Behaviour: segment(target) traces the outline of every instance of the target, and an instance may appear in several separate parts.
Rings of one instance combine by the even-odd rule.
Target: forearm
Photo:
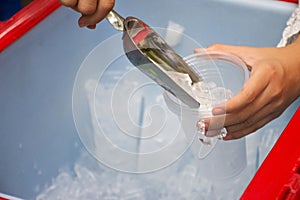
[[[294,42],[287,46],[282,48],[280,55],[280,59],[282,63],[285,68],[287,76],[285,77],[289,80],[294,80],[295,86],[293,86],[297,88],[298,98],[300,95],[300,49],[300,36],[298,36],[298,37]]]

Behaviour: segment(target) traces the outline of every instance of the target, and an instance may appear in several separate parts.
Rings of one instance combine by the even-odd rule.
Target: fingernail
[[[90,25],[86,22],[80,22],[78,23],[80,28],[85,27]]]
[[[227,129],[224,127],[225,128],[221,129],[218,135],[218,139],[221,140],[223,140],[227,135]]]
[[[209,137],[213,137],[218,135],[219,133],[219,131],[217,130],[208,130],[205,134],[205,136]]]
[[[87,28],[91,29],[95,29],[96,27],[96,25],[88,25]]]
[[[232,135],[228,134],[224,137],[223,136],[223,140],[232,140],[233,139]]]
[[[205,132],[206,124],[205,124],[203,119],[202,119],[198,121],[197,124],[196,123],[198,133],[203,134],[204,136]]]
[[[205,53],[206,52],[204,48],[197,48],[199,49],[194,49],[194,53]]]
[[[223,108],[213,108],[212,113],[214,115],[220,115],[225,114],[225,109]]]
[[[198,124],[196,124],[199,129],[204,129],[205,127],[205,125],[204,120],[201,120],[196,123]]]

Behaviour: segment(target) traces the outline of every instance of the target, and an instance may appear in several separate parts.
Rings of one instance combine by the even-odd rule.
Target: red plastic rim
[[[8,46],[19,38],[32,28],[50,14],[57,9],[62,4],[57,0],[35,0],[17,13],[6,22],[0,22],[0,52],[4,50]],[[283,1],[293,3],[298,3],[298,0],[280,0]]]
[[[269,154],[257,172],[245,191],[241,199],[244,200],[270,199],[274,199],[299,200],[300,194],[300,177],[299,173],[300,165],[300,119],[300,109],[299,107],[295,114]],[[295,184],[294,177],[298,177]],[[289,191],[284,193],[283,191]]]
[[[300,140],[300,107],[286,128],[270,153],[258,171],[241,198],[242,199],[274,199],[278,198],[280,194],[288,194],[283,192],[285,188],[289,188],[292,193],[288,193],[295,196],[295,199],[299,199],[300,190],[296,190],[294,185],[290,185],[294,174],[299,175],[300,170],[300,160],[297,166],[296,165],[300,157],[300,146],[299,148]],[[36,0],[17,13],[6,22],[0,22],[0,52],[19,38],[54,11],[61,6],[60,2],[57,0]],[[292,3],[298,3],[298,0],[281,0]],[[0,197],[0,200],[4,200],[6,198]]]
[[[57,0],[36,0],[25,7],[5,22],[0,22],[0,52],[4,50],[8,46],[23,35],[41,21],[55,10],[62,4]]]
[[[298,0],[280,0],[283,1],[297,4],[298,2]]]

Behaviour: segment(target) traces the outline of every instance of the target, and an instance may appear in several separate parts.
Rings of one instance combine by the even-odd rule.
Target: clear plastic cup
[[[181,122],[187,140],[192,142],[191,149],[195,156],[199,158],[199,162],[200,174],[209,178],[213,178],[220,179],[232,177],[237,175],[245,168],[247,163],[246,158],[246,147],[245,138],[231,141],[226,141],[220,140],[216,137],[209,138],[205,137],[204,133],[199,133],[196,127],[197,122],[202,119],[207,118],[212,116],[211,110],[214,106],[227,100],[238,93],[249,76],[248,70],[245,64],[238,58],[230,54],[219,52],[200,53],[191,55],[185,58],[185,60],[203,79],[203,81],[206,85],[208,94],[201,100],[202,104],[199,109],[193,109],[184,104],[178,99],[171,94],[167,92],[164,93],[164,98],[167,105],[170,110],[177,115]],[[220,94],[216,95],[212,94],[215,87],[221,90]]]

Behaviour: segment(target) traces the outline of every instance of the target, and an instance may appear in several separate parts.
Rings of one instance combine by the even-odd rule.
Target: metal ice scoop
[[[128,17],[125,19],[114,11],[111,11],[106,18],[113,26],[117,30],[123,31],[123,47],[126,54],[131,63],[156,82],[165,89],[174,95],[187,105],[193,108],[198,108],[200,104],[182,87],[172,79],[167,72],[170,71],[184,73],[188,74],[193,82],[199,82],[201,79],[185,62],[159,35],[146,24],[140,20],[134,17]]]

